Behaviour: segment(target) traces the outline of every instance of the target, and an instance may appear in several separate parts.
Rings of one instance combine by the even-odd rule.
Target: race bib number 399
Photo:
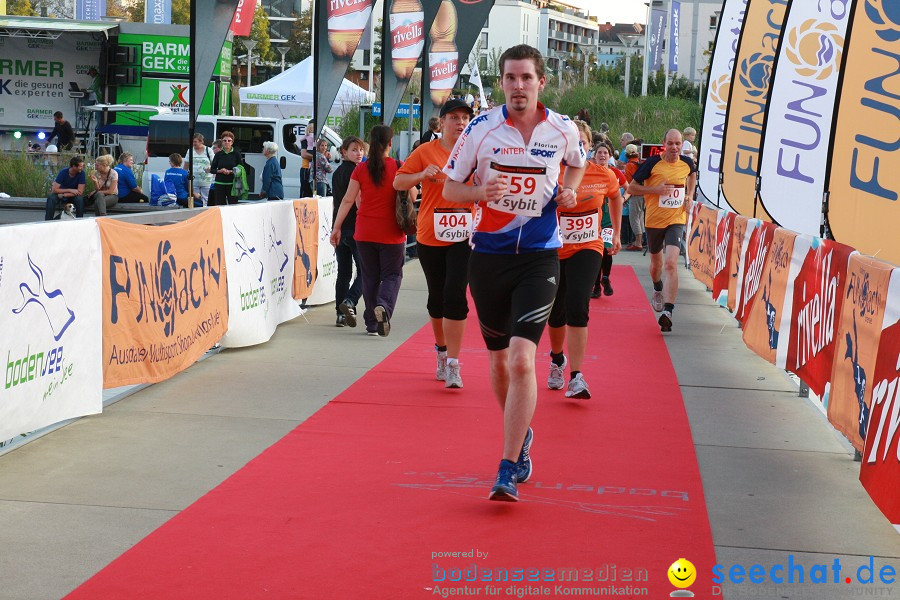
[[[473,216],[470,210],[465,208],[436,208],[433,215],[434,221],[434,233],[437,240],[444,242],[456,242],[468,239],[471,234]]]
[[[682,207],[684,202],[685,187],[683,184],[671,186],[670,184],[671,189],[668,194],[662,195],[659,196],[659,207],[662,208],[677,209]]]
[[[491,208],[503,212],[530,217],[539,217],[543,209],[543,202],[547,179],[546,167],[510,166],[491,162],[491,169],[498,172],[507,178],[508,193],[498,201],[488,203]]]
[[[586,213],[561,213],[559,217],[560,232],[563,244],[577,244],[595,241],[599,240],[599,211],[596,209]]]

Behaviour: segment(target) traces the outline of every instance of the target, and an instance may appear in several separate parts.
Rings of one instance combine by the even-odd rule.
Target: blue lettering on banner
[[[556,151],[550,150],[544,150],[533,148],[530,152],[532,156],[542,157],[546,158],[550,158],[555,155]]]

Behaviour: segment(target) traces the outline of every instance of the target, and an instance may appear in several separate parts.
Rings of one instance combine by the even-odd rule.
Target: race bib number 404
[[[503,212],[530,217],[539,217],[543,209],[543,200],[547,182],[546,167],[511,166],[492,163],[490,168],[506,178],[509,193],[498,200],[487,204],[492,208]]]
[[[684,203],[685,185],[667,184],[668,193],[659,196],[659,207],[662,208],[677,209],[682,207]]]
[[[434,233],[437,240],[444,242],[456,242],[468,239],[471,234],[473,217],[470,210],[465,208],[436,208],[433,215],[434,223]]]
[[[560,213],[559,220],[560,230],[563,244],[577,244],[595,241],[599,240],[599,211],[596,209],[586,213]]]

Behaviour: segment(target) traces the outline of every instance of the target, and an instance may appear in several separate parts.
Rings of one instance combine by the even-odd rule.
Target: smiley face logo
[[[668,578],[671,584],[677,588],[688,588],[695,582],[697,575],[697,571],[693,564],[684,558],[680,558],[669,567],[667,572]]]

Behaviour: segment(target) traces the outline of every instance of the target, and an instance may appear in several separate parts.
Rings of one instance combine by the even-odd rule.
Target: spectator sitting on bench
[[[128,152],[123,152],[119,158],[119,163],[115,168],[118,174],[118,190],[119,202],[149,202],[149,198],[137,184],[132,168],[134,161],[134,156]]]
[[[166,170],[163,178],[165,182],[173,183],[176,195],[176,201],[178,205],[187,208],[188,206],[188,181],[189,175],[188,171],[182,168],[183,160],[179,153],[174,153],[169,156],[170,168]],[[195,199],[199,199],[200,194],[194,194]]]
[[[84,172],[84,158],[75,155],[70,161],[70,166],[60,171],[52,185],[50,194],[47,198],[45,216],[45,221],[53,220],[58,203],[62,202],[75,205],[76,217],[81,218],[84,214],[84,202],[83,195],[86,183],[86,178]]]

